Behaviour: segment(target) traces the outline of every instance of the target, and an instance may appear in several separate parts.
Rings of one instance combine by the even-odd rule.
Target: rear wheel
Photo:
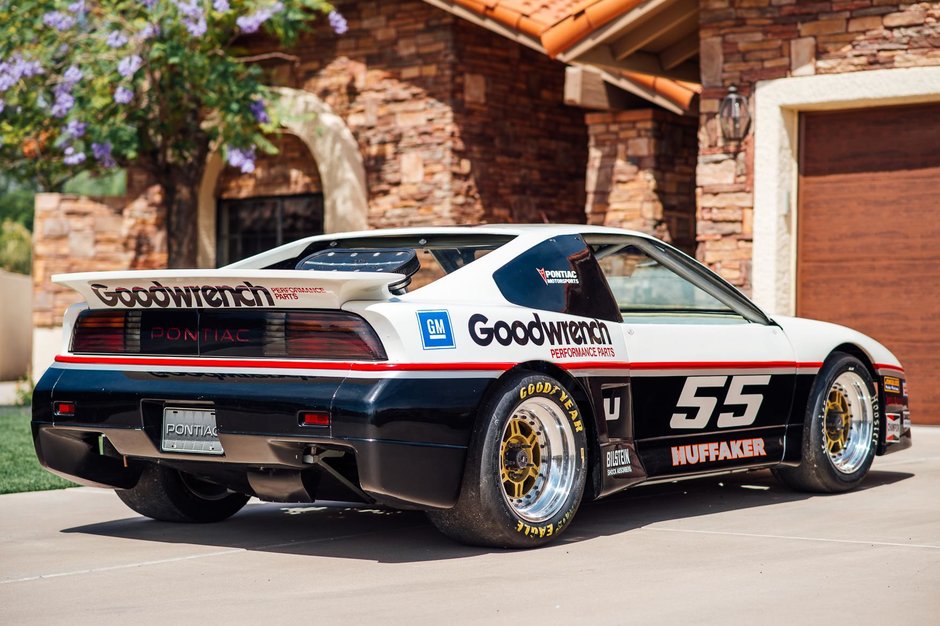
[[[872,464],[878,439],[879,417],[877,410],[877,396],[871,376],[865,366],[855,357],[845,354],[837,354],[828,360],[819,374],[814,384],[804,426],[801,464],[795,468],[778,467],[773,472],[784,483],[799,490],[818,492],[841,492],[854,488],[862,481]]]
[[[462,489],[457,504],[450,510],[428,512],[430,519],[445,535],[468,544],[508,548],[527,548],[545,544],[558,536],[570,522],[581,501],[586,481],[586,438],[582,415],[569,390],[556,380],[544,375],[520,374],[507,381],[483,411],[469,451]]]
[[[201,523],[221,521],[235,514],[247,503],[249,496],[232,492],[222,486],[161,465],[151,464],[144,469],[136,486],[132,489],[116,490],[117,495],[123,502],[137,513],[160,521]]]

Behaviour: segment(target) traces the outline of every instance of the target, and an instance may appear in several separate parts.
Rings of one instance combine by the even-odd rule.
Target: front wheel
[[[116,491],[117,495],[126,505],[139,514],[161,521],[206,523],[221,521],[235,514],[247,503],[249,496],[233,492],[222,486],[158,464],[149,464],[143,471],[137,485],[130,489]]]
[[[836,354],[827,361],[817,377],[812,390],[804,426],[801,464],[795,468],[779,467],[773,473],[788,486],[804,491],[828,493],[846,491],[858,486],[872,465],[879,433],[879,421],[877,396],[871,376],[865,366],[855,357],[845,354]]]
[[[518,374],[505,382],[481,413],[468,455],[462,488],[457,504],[450,510],[428,512],[430,519],[443,533],[460,542],[490,547],[526,548],[544,545],[559,535],[571,521],[580,503],[584,491],[587,471],[587,442],[584,419],[569,389],[553,378],[537,374]]]

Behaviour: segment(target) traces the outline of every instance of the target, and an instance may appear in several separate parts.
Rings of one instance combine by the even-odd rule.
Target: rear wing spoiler
[[[342,271],[217,269],[213,270],[172,270],[103,272],[63,274],[53,276],[53,282],[65,285],[80,293],[92,309],[250,308],[302,308],[335,309],[352,300],[386,300],[392,295],[388,288],[407,278],[401,273],[371,273]]]

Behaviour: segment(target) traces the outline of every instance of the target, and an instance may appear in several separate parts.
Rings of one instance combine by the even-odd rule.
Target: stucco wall
[[[18,380],[26,375],[31,360],[31,282],[29,276],[7,272],[0,269],[0,381]]]

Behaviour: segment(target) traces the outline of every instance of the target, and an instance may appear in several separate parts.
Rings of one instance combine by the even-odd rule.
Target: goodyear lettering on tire
[[[576,432],[582,432],[584,427],[580,414],[575,405],[572,397],[562,388],[558,385],[547,382],[539,382],[535,383],[530,383],[520,389],[519,396],[520,401],[533,395],[541,395],[554,398],[566,411]]]

